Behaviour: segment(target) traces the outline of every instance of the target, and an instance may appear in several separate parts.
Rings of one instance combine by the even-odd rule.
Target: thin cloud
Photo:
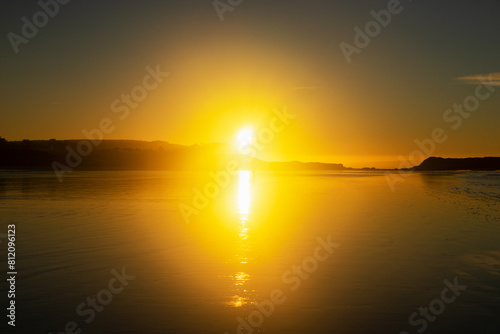
[[[456,80],[463,84],[477,85],[480,84],[488,83],[489,85],[500,86],[500,73],[490,73],[488,74],[483,74],[467,76],[460,77],[456,78]]]
[[[291,90],[315,90],[321,87],[311,86],[297,86],[295,87],[289,87],[286,89]]]

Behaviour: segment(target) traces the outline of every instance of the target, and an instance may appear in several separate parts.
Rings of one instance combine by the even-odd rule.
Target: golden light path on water
[[[248,219],[247,215],[249,214],[251,201],[251,187],[252,171],[243,170],[239,172],[239,176],[238,199],[238,211],[241,215],[241,221],[243,222]]]
[[[252,201],[252,186],[253,172],[246,170],[241,170],[238,174],[237,208],[239,216],[239,235],[238,246],[236,254],[236,260],[240,266],[244,268],[248,263],[248,255],[249,249],[248,236],[249,227],[248,227],[251,203]],[[251,302],[246,285],[251,275],[242,270],[237,272],[231,277],[234,284],[234,295],[228,305],[235,307],[241,307]]]

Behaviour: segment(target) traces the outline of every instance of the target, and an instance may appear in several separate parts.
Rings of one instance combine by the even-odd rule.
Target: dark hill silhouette
[[[79,170],[222,170],[227,168],[227,164],[231,161],[237,161],[241,168],[259,170],[342,170],[351,169],[339,164],[312,162],[307,163],[295,161],[291,162],[269,162],[236,154],[230,146],[225,144],[214,144],[186,146],[160,141],[149,142],[132,140],[104,140],[100,142],[91,142],[85,140],[91,148],[88,155],[76,153],[83,152],[88,148],[82,147],[83,140],[28,140],[8,142],[0,136],[0,169],[26,169],[53,170],[53,162]],[[449,159],[434,157],[429,157],[420,164],[412,169],[416,171],[467,170],[500,170],[500,157]]]
[[[469,158],[450,158],[430,157],[425,160],[418,166],[414,167],[414,170],[419,171],[433,171],[456,170],[491,171],[496,170],[500,170],[500,157]]]
[[[186,146],[159,141],[150,142],[129,140],[104,140],[100,142],[83,140],[34,140],[12,141],[0,140],[0,169],[27,169],[52,170],[54,161],[61,166],[79,170],[222,170],[227,168],[227,164],[231,161],[238,162],[239,167],[257,170],[334,170],[344,169],[343,165],[339,164],[308,163],[296,162],[269,162],[237,154],[228,144],[213,144]]]
[[[23,148],[13,149],[9,148],[5,149],[0,148],[0,168],[15,169],[46,169],[46,167],[51,165],[53,161],[58,158],[56,156],[45,152],[34,149]]]

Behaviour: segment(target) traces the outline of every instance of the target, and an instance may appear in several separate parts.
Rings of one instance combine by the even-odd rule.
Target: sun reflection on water
[[[235,254],[236,265],[241,269],[230,277],[231,279],[233,287],[233,294],[234,294],[228,304],[233,307],[241,307],[252,303],[250,296],[253,293],[246,286],[250,278],[250,274],[245,271],[249,258],[249,237],[250,211],[252,195],[252,181],[253,175],[251,171],[243,170],[238,173],[238,182],[237,205],[239,223],[238,228],[238,245]]]
[[[248,215],[250,211],[251,197],[251,186],[252,172],[247,170],[239,171],[238,202],[238,207],[239,211],[238,212],[242,215],[240,219],[242,223],[248,219]]]

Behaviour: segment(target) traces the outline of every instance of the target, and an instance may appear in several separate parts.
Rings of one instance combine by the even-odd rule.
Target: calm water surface
[[[60,183],[52,173],[0,171],[0,266],[7,269],[5,232],[8,224],[16,223],[17,272],[16,299],[16,333],[63,333],[67,322],[74,321],[82,333],[401,333],[497,333],[500,326],[500,173],[413,173],[391,191],[382,172],[260,173],[242,172],[230,178],[227,187],[218,190],[207,173],[170,172],[75,172]],[[84,303],[80,313],[92,308],[85,303],[109,286],[113,269],[133,277],[121,291],[101,298],[105,303],[92,319],[77,312],[78,306]],[[440,302],[446,279],[452,282],[468,287],[455,295],[449,289],[444,297],[453,302]],[[329,237],[338,246],[331,254],[318,246]],[[418,314],[409,322],[413,313],[430,306],[437,312],[426,317]],[[181,213],[180,206],[185,209],[190,206],[198,213],[189,214],[189,223]],[[3,309],[7,308],[6,283],[0,287]],[[209,198],[195,197],[195,189],[208,193]],[[278,292],[280,303],[273,303],[272,294]],[[2,328],[7,328],[4,314]]]

